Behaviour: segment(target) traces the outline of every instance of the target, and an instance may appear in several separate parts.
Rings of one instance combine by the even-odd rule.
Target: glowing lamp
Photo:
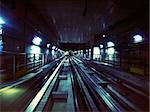
[[[54,50],[56,47],[57,46],[53,46],[52,49]]]
[[[143,37],[140,35],[135,35],[134,37],[133,35],[134,43],[142,42],[143,41]]]
[[[51,47],[50,46],[50,44],[47,44],[47,48]]]
[[[107,46],[110,47],[114,46],[114,43],[113,42],[109,42],[108,41]]]
[[[100,48],[103,48],[103,45],[101,43]]]
[[[108,48],[108,49],[107,53],[110,54],[114,54],[115,53],[115,49],[113,48]]]
[[[0,16],[0,25],[5,24],[5,22]]]
[[[106,37],[106,35],[101,35],[104,37]]]
[[[3,29],[1,27],[0,29],[0,35],[4,34],[3,33]]]
[[[42,41],[43,40],[39,37],[35,36],[33,40],[32,39],[33,44],[38,45],[40,45]]]

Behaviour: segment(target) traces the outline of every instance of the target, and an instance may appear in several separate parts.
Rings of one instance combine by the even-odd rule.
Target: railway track
[[[95,102],[87,88],[81,78],[80,74],[79,74],[69,58],[65,57],[58,66],[41,89],[33,99],[27,107],[25,111],[27,112],[38,111],[67,111],[71,112],[78,111],[98,111],[98,109],[96,105],[95,106]]]
[[[80,73],[85,74],[95,82],[101,86],[103,88],[104,88],[107,93],[110,96],[121,105],[122,105],[123,109],[123,110],[130,111],[148,111],[149,109],[149,99],[147,94],[134,85],[130,84],[119,78],[108,74],[104,72],[106,71],[100,72],[98,71],[92,67],[91,67],[87,65],[83,65],[85,64],[80,60],[74,57],[73,59],[76,64],[77,67],[80,72]]]
[[[91,69],[84,65],[82,61],[75,58],[76,57],[72,57],[66,56],[60,63],[56,68],[49,78],[47,80],[41,89],[36,95],[27,107],[25,111],[29,112],[36,111],[60,111],[64,112],[69,111],[73,112],[80,111],[111,111],[115,112],[130,111],[140,111],[145,110],[140,106],[131,99],[130,100],[131,96],[134,98],[130,93],[128,89],[123,88],[118,82],[114,84],[114,82],[108,79],[99,73],[94,70]]]
[[[42,67],[31,73],[27,74],[27,75],[9,83],[3,84],[0,89],[0,110],[3,111],[24,111],[26,107],[35,96],[38,92],[43,86],[48,78],[49,78],[51,74],[59,63],[61,59],[58,59]]]

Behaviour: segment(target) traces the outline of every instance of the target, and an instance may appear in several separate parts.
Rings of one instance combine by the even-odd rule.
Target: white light
[[[1,27],[0,30],[0,35],[2,35],[3,31]]]
[[[41,48],[38,46],[32,45],[30,49],[31,50],[30,53],[37,54],[41,53]]]
[[[93,50],[94,54],[100,54],[100,50],[99,47],[94,47]]]
[[[49,50],[47,48],[46,50],[46,54],[49,54]]]
[[[93,59],[101,57],[100,56],[100,51],[99,47],[94,47],[93,50]]]
[[[53,49],[52,51],[52,55],[54,56],[55,55],[55,51]]]
[[[67,51],[66,50],[65,55],[69,55],[69,51]]]
[[[47,44],[47,48],[51,47],[50,46],[50,44]]]
[[[5,24],[5,22],[1,17],[0,20],[0,24]]]
[[[30,53],[35,55],[35,59],[38,60],[40,56],[41,50],[41,48],[40,47],[35,45],[31,45],[29,48],[29,53]],[[32,58],[31,61],[33,61]]]
[[[53,46],[52,49],[54,50],[56,47],[57,46]]]
[[[103,37],[106,37],[106,35],[103,35]]]
[[[108,49],[107,53],[110,54],[114,54],[115,53],[115,49],[113,48],[108,48]]]
[[[134,38],[134,43],[142,42],[143,38],[141,35],[136,35],[132,37]]]
[[[100,48],[103,48],[103,45],[101,43]]]
[[[83,50],[81,50],[81,55],[83,55]]]
[[[114,44],[113,42],[108,42],[107,45],[107,47],[111,47],[115,45]]]
[[[33,37],[35,38],[31,41],[36,45],[41,45],[39,44],[43,41],[42,40],[41,38],[36,36],[37,37]]]

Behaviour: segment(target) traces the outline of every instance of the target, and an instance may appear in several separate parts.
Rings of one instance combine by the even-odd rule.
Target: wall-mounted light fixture
[[[100,48],[103,48],[103,46],[104,45],[100,44]]]
[[[0,25],[5,24],[5,22],[0,16]]]
[[[138,43],[143,41],[143,37],[140,35],[135,35],[134,37],[133,35],[134,43]]]
[[[47,44],[47,48],[51,47],[50,46],[50,44]]]
[[[35,36],[33,40],[32,39],[33,44],[38,45],[40,45],[42,41],[43,40],[39,37]]]
[[[52,49],[54,50],[56,47],[57,46],[53,46]]]
[[[3,27],[2,29],[3,25],[3,24],[5,24],[5,22],[0,16],[0,35],[4,34],[3,33]]]
[[[114,46],[114,43],[110,41],[111,42],[107,42],[107,47],[111,47]]]
[[[4,44],[3,41],[3,24],[5,24],[5,22],[0,16],[0,55],[1,53],[2,52],[4,47],[3,44]]]

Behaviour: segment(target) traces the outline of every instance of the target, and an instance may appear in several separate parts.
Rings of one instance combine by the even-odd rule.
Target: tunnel
[[[133,112],[149,112],[149,30],[149,0],[0,0],[0,112],[11,111],[23,111],[30,112],[37,111],[60,112],[122,112],[126,111]]]

